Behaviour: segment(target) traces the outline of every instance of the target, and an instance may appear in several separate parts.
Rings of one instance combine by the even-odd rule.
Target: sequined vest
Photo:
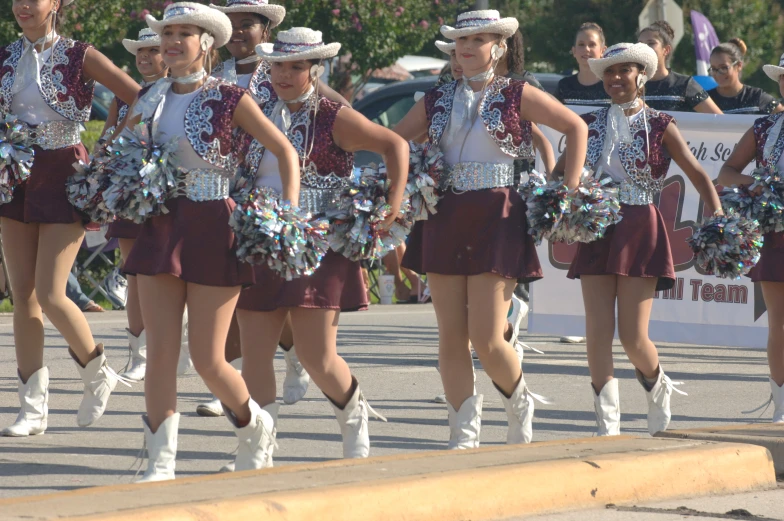
[[[83,68],[85,55],[92,45],[69,39],[60,37],[53,47],[51,60],[47,59],[41,70],[41,83],[39,90],[46,103],[56,112],[68,120],[76,122],[87,122],[90,117],[94,92],[94,81],[84,81]],[[0,47],[0,114],[10,114],[13,97],[12,90],[16,73],[16,68],[24,50],[23,40],[21,39],[5,47]]]
[[[632,184],[622,183],[621,192],[621,201],[628,204],[651,204],[655,195],[660,192],[671,163],[671,157],[667,154],[663,144],[664,135],[667,127],[674,120],[673,116],[645,107],[646,115],[635,119],[631,125],[632,143],[619,143],[618,150],[621,163]],[[593,170],[601,159],[607,132],[607,119],[609,108],[604,108],[581,116],[588,126],[588,138],[586,158],[586,167]],[[646,142],[646,119],[647,117],[649,148]]]
[[[478,106],[479,114],[489,135],[505,155],[520,159],[532,159],[535,154],[533,147],[531,121],[520,121],[521,98],[526,82],[497,76],[488,87]],[[449,122],[458,82],[454,81],[428,91],[425,96],[425,106],[428,123],[428,134],[430,143],[435,146],[439,144]]]
[[[202,159],[215,167],[234,173],[239,165],[239,157],[235,152],[236,138],[233,132],[233,116],[239,102],[244,94],[245,90],[215,78],[208,78],[200,92],[189,105],[186,111],[184,125],[186,137],[194,150]],[[149,90],[148,86],[139,93],[140,97]]]
[[[296,150],[300,159],[301,173],[301,184],[303,188],[324,189],[335,189],[343,187],[353,171],[354,155],[338,147],[333,138],[333,130],[336,118],[343,105],[329,100],[323,96],[319,96],[315,125],[312,121],[314,106],[313,98],[307,101],[300,110],[292,114],[292,123],[287,133],[287,137]],[[255,175],[264,153],[264,147],[254,139],[246,137],[247,152],[245,156],[246,166]],[[270,82],[264,82],[260,88],[260,106],[265,115],[270,118],[278,98]],[[307,165],[303,161],[309,150]]]
[[[757,167],[768,167],[775,168],[778,163],[784,149],[784,131],[780,132],[777,141],[771,149],[769,157],[765,157],[764,149],[771,129],[784,115],[784,113],[778,113],[772,115],[757,119],[753,126],[753,130],[756,148],[756,159]]]
[[[270,81],[270,66],[268,62],[262,60],[258,65],[251,77],[248,90],[257,103],[261,103],[261,94],[260,89],[262,84]],[[232,84],[236,84],[238,80],[236,70],[236,60],[232,58],[218,65],[212,72],[212,76],[222,79]]]
[[[118,111],[118,118],[117,120],[118,124],[123,121],[127,114],[130,106],[118,98],[115,98],[117,103]]]

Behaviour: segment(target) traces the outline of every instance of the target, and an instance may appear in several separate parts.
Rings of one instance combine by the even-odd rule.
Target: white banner
[[[663,190],[657,203],[666,224],[674,260],[677,280],[674,289],[657,294],[650,323],[650,337],[655,341],[742,347],[765,347],[767,339],[767,316],[759,287],[745,277],[741,280],[721,279],[699,273],[695,268],[693,255],[685,241],[693,233],[703,206],[696,191],[680,168],[673,161]],[[529,332],[536,333],[585,336],[584,307],[579,280],[568,280],[566,274],[576,250],[576,245],[543,243],[537,250],[545,278],[531,285],[532,312],[529,321]],[[695,155],[711,178],[716,179],[720,169],[743,134],[751,127],[757,116],[740,116],[675,113],[678,127]],[[564,136],[544,126],[543,131],[553,145],[557,158],[564,150]],[[578,114],[592,110],[581,107],[572,107]]]

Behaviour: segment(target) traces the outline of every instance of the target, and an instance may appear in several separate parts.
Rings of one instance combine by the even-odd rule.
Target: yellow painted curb
[[[611,443],[597,440],[575,444],[561,442],[561,447],[519,446],[503,450],[481,449],[474,451],[371,459],[364,462],[328,466],[329,472],[342,471],[340,477],[345,481],[352,473],[361,474],[363,467],[374,468],[381,477],[337,485],[308,488],[308,477],[321,470],[315,465],[256,472],[239,473],[227,478],[223,476],[192,479],[134,487],[112,487],[114,496],[121,497],[131,489],[137,503],[147,494],[156,500],[165,497],[172,503],[183,497],[186,489],[199,488],[201,502],[126,509],[104,487],[79,491],[80,501],[110,501],[116,512],[78,517],[64,517],[53,511],[39,511],[47,505],[54,506],[69,493],[0,502],[0,514],[13,503],[26,502],[25,515],[29,519],[55,518],[88,521],[301,521],[431,521],[494,520],[527,514],[602,506],[608,503],[639,502],[709,494],[733,493],[777,487],[769,451],[762,447],[750,445],[672,440],[638,440],[622,438],[615,442],[621,452],[610,452]],[[300,472],[298,488],[230,498],[215,498],[210,486],[228,485],[227,479],[234,479],[236,484],[263,483],[269,486],[271,480],[298,477],[291,472]],[[558,449],[561,458],[517,463],[488,465],[437,471],[436,461],[448,462],[451,466],[474,462],[489,456],[494,461],[512,460]],[[385,478],[382,472],[402,463],[413,470],[409,475]],[[581,456],[569,457],[569,451],[579,449]]]

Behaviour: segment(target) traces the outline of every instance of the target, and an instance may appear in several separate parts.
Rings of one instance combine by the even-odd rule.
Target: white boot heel
[[[449,450],[467,449],[478,448],[480,443],[481,423],[483,396],[475,394],[465,400],[457,411],[447,400],[448,417],[450,430],[450,437],[448,445]]]
[[[262,408],[250,398],[249,405],[251,416],[249,423],[243,427],[239,427],[235,414],[224,406],[224,413],[229,420],[238,438],[239,445],[234,465],[235,471],[251,470],[272,467],[272,460],[273,450],[277,447],[275,439],[276,433],[276,421],[279,405],[274,403]]]
[[[25,384],[18,376],[18,394],[21,407],[15,423],[3,430],[1,434],[8,437],[22,437],[43,434],[47,428],[49,372],[47,367],[43,367],[30,376]]]
[[[597,436],[615,436],[620,435],[620,413],[618,380],[614,378],[605,384],[600,393],[597,393],[593,385],[591,385],[594,398],[595,409],[597,425]]]
[[[143,330],[138,337],[133,335],[130,330],[126,329],[131,353],[131,365],[129,369],[120,376],[130,381],[139,382],[144,380],[146,369],[146,332]]]
[[[369,457],[370,445],[368,426],[369,414],[385,422],[388,420],[373,409],[363,395],[358,383],[354,379],[354,386],[355,390],[348,402],[342,409],[329,399],[334,410],[341,432],[343,444],[343,455],[344,459],[363,458]]]
[[[175,470],[178,439],[178,429],[180,414],[175,413],[163,422],[154,434],[150,429],[147,417],[142,417],[144,426],[145,444],[148,456],[148,467],[142,478],[136,482],[138,483],[163,481],[175,479]]]

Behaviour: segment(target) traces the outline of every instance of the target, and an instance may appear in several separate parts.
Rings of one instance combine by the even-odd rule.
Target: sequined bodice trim
[[[87,122],[90,116],[94,91],[94,81],[84,82],[83,71],[84,57],[92,45],[61,37],[53,45],[51,60],[47,60],[41,68],[39,92],[46,103],[56,112],[70,121]],[[0,112],[6,114],[10,113],[13,96],[12,92],[17,66],[24,48],[21,39],[0,50]]]
[[[755,120],[753,128],[756,148],[756,161],[758,167],[775,167],[778,163],[784,151],[784,131],[780,132],[777,141],[770,151],[769,157],[765,157],[764,150],[771,128],[778,122],[780,118],[784,117],[784,113],[778,113]]]
[[[518,159],[532,159],[535,154],[533,147],[531,121],[520,121],[521,98],[526,82],[497,76],[488,87],[478,107],[480,117],[489,135],[504,154]],[[429,124],[428,135],[432,145],[438,145],[449,122],[458,82],[454,81],[432,90],[425,95],[425,107]]]
[[[261,89],[263,84],[270,81],[270,66],[268,62],[262,60],[251,76],[248,90],[257,103],[261,104],[263,99]],[[232,58],[220,64],[213,70],[212,75],[235,85],[238,80],[238,75],[236,71],[236,60]]]

